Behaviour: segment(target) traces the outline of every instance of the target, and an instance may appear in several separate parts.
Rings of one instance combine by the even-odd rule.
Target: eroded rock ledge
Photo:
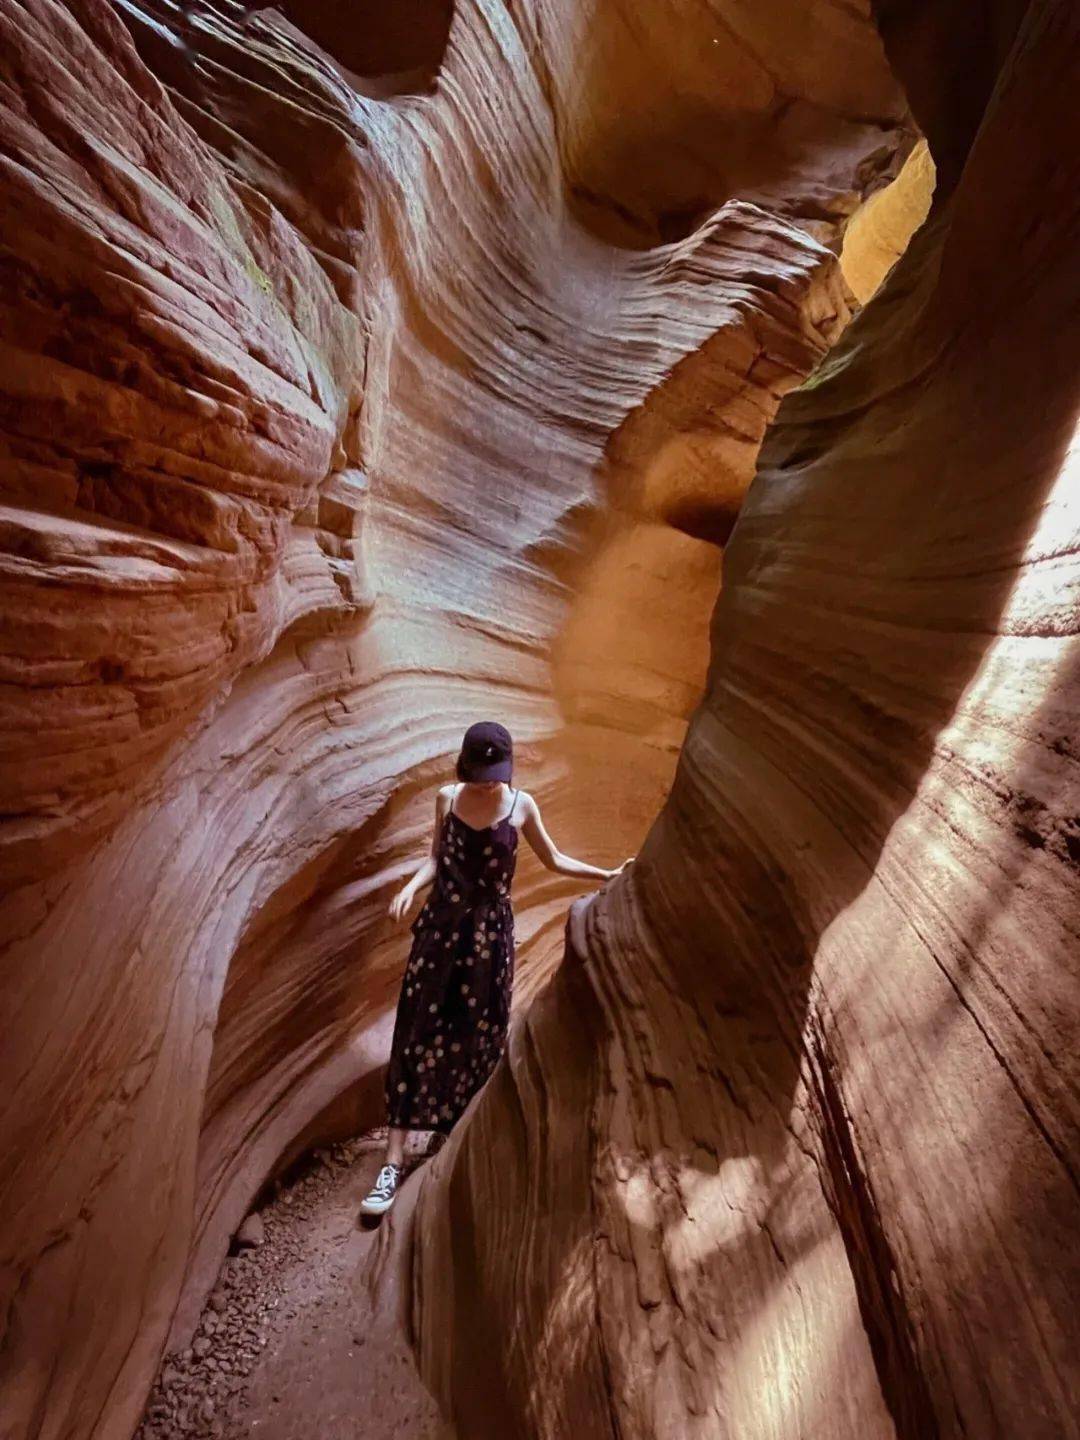
[[[414,1319],[423,1368],[464,1435],[865,1439],[1057,1437],[1075,1433],[1077,1168],[1078,746],[1080,567],[1073,437],[1077,416],[1076,160],[1056,143],[1071,115],[1077,18],[1057,0],[997,8],[974,38],[957,7],[883,6],[886,36],[946,181],[927,227],[812,382],[783,403],[725,557],[705,700],[692,719],[670,796],[629,874],[574,912],[562,967],[519,1025],[506,1063],[424,1183],[414,1228]],[[948,88],[972,49],[978,57],[956,91]]]

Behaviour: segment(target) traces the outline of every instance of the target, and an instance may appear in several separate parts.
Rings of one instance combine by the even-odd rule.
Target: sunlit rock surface
[[[228,1239],[269,1170],[307,1138],[378,1118],[378,1090],[407,937],[384,920],[389,888],[427,843],[432,797],[467,722],[494,710],[519,737],[520,773],[564,848],[605,863],[634,851],[667,791],[688,715],[700,696],[721,552],[779,398],[814,368],[848,320],[852,295],[835,262],[844,221],[899,170],[916,137],[870,21],[858,6],[687,6],[675,25],[666,4],[459,3],[348,7],[327,3],[244,14],[234,6],[0,0],[2,583],[2,970],[0,1408],[12,1436],[127,1436],[165,1343],[183,1343]],[[525,864],[518,896],[524,1003],[559,954],[570,887]],[[563,1331],[554,1315],[544,1343],[557,1358]],[[595,1091],[580,1089],[572,1140]]]
[[[884,6],[889,45],[944,179],[928,225],[813,380],[783,403],[725,557],[705,700],[693,717],[670,796],[629,874],[574,909],[563,967],[519,1023],[506,1063],[424,1181],[414,1226],[414,1317],[423,1369],[464,1435],[632,1437],[642,1440],[1056,1439],[1076,1433],[1078,876],[1080,793],[1076,717],[1080,693],[1080,478],[1070,456],[1077,416],[1077,161],[1060,143],[1074,109],[1076,11],[1056,0],[981,16],[973,33],[959,7]]]

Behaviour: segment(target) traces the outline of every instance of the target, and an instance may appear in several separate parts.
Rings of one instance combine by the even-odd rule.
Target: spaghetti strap
[[[512,820],[516,807],[517,799],[520,793],[520,789],[515,789],[514,796],[510,812],[508,813],[507,820]]]
[[[452,816],[454,813],[454,807],[459,789],[460,789],[460,785],[455,785],[454,788],[451,800],[449,812]]]

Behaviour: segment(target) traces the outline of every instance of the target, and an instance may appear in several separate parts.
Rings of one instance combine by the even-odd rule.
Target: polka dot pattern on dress
[[[473,830],[454,812],[443,823],[435,884],[412,928],[413,941],[399,1002],[386,1085],[389,1124],[404,1128],[449,1130],[488,1078],[503,1052],[508,1024],[514,965],[514,927],[509,895],[516,861],[517,829],[509,819],[482,830]]]

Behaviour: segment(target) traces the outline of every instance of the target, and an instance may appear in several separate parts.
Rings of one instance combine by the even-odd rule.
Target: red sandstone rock
[[[256,1248],[264,1242],[265,1236],[263,1223],[261,1217],[256,1211],[246,1217],[236,1233],[236,1243],[242,1248]]]
[[[1080,556],[1076,501],[1076,160],[1059,146],[1072,112],[1076,14],[1059,0],[1033,0],[1021,24],[1002,7],[953,107],[943,92],[968,58],[967,8],[889,6],[889,36],[944,166],[945,194],[889,282],[807,387],[784,401],[726,554],[705,699],[690,727],[671,794],[629,873],[574,911],[563,968],[518,1024],[509,1056],[421,1192],[414,1231],[414,1317],[423,1369],[464,1435],[856,1440],[1075,1435],[1078,1032],[1076,1026]],[[927,23],[940,48],[921,47],[911,18]]]
[[[839,335],[850,303],[833,258],[842,221],[898,168],[914,137],[872,27],[861,10],[774,4],[747,16],[694,6],[676,32],[667,6],[457,5],[445,57],[427,50],[404,78],[395,57],[336,44],[331,6],[279,15],[212,7],[0,0],[0,152],[3,156],[2,581],[1,797],[3,1100],[3,1412],[16,1433],[127,1435],[168,1336],[187,1341],[225,1247],[269,1171],[299,1143],[374,1115],[404,940],[383,917],[387,888],[425,840],[433,788],[466,723],[495,696],[518,737],[523,773],[565,847],[613,861],[634,848],[666,792],[689,712],[698,701],[720,553],[775,406]],[[570,889],[524,868],[519,898],[525,1004],[556,953]],[[569,1045],[558,1081],[577,1117],[591,1092]],[[541,1356],[558,1356],[564,1320],[555,1314]]]

